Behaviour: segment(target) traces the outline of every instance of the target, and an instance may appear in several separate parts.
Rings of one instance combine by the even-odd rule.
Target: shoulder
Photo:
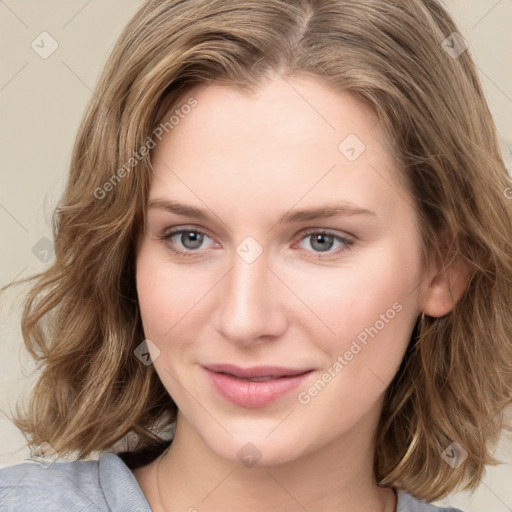
[[[0,469],[0,501],[2,511],[27,510],[39,511],[46,510],[107,510],[99,483],[97,461],[82,461],[56,462],[47,466],[34,462],[27,462]]]
[[[0,511],[5,512],[45,512],[66,510],[66,512],[107,512],[111,510],[122,510],[127,512],[133,510],[145,511],[150,509],[135,479],[128,468],[116,454],[104,453],[96,460],[80,460],[68,462],[55,462],[47,466],[34,462],[26,462],[0,469]]]
[[[39,511],[62,510],[94,510],[98,511],[108,510],[99,482],[98,461],[90,461],[80,460],[69,462],[56,462],[47,466],[34,462],[26,462],[0,469],[0,502],[2,511],[27,510]]]
[[[411,495],[401,490],[397,490],[398,500],[397,505],[396,512],[464,512],[460,510],[452,507],[438,507],[431,504],[420,501],[415,498]]]

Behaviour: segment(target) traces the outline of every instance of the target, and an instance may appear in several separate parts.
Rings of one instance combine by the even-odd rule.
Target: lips
[[[249,379],[253,380],[258,379],[267,379],[287,377],[299,375],[311,370],[309,369],[299,369],[274,366],[261,366],[249,368],[242,368],[235,365],[227,364],[214,364],[205,366],[209,370],[219,373],[223,373],[235,376],[241,379]]]
[[[248,368],[243,368],[228,364],[211,364],[203,367],[213,387],[221,397],[234,404],[248,408],[255,408],[269,405],[290,392],[304,382],[314,370],[308,369],[289,368],[273,366],[263,366]]]

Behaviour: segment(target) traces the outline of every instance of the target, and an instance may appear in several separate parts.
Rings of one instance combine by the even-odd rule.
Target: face
[[[253,96],[224,85],[202,86],[189,94],[198,102],[156,146],[153,155],[154,177],[151,185],[146,230],[140,234],[135,275],[145,335],[152,343],[155,370],[179,409],[178,424],[194,433],[212,452],[232,461],[241,460],[245,450],[260,458],[260,464],[284,463],[342,441],[355,432],[369,432],[376,427],[386,389],[399,368],[418,315],[424,273],[416,212],[408,192],[399,184],[397,164],[389,152],[388,144],[374,114],[351,95],[334,91],[315,78],[272,79]]]

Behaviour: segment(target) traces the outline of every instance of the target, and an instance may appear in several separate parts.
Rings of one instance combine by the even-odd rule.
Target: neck
[[[154,462],[152,485],[156,488],[151,494],[156,506],[152,507],[155,512],[168,512],[206,510],[214,512],[232,509],[241,512],[254,512],[264,510],[298,511],[302,509],[311,512],[330,510],[341,512],[357,510],[361,512],[394,512],[396,507],[396,496],[393,490],[378,487],[373,474],[373,445],[366,436],[361,435],[361,424],[353,435],[349,432],[340,439],[298,459],[277,465],[263,467],[257,465],[250,467],[224,459],[211,450],[179,412],[175,435],[171,448]]]

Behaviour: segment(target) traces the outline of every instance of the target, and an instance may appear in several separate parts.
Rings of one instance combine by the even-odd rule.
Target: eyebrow
[[[280,218],[279,223],[297,223],[330,218],[341,216],[368,215],[378,217],[374,211],[364,208],[359,207],[346,201],[336,203],[331,203],[318,208],[311,208],[300,210],[292,210],[284,213]],[[156,198],[149,201],[148,209],[163,209],[168,212],[201,220],[208,220],[211,218],[207,210],[166,199]]]

